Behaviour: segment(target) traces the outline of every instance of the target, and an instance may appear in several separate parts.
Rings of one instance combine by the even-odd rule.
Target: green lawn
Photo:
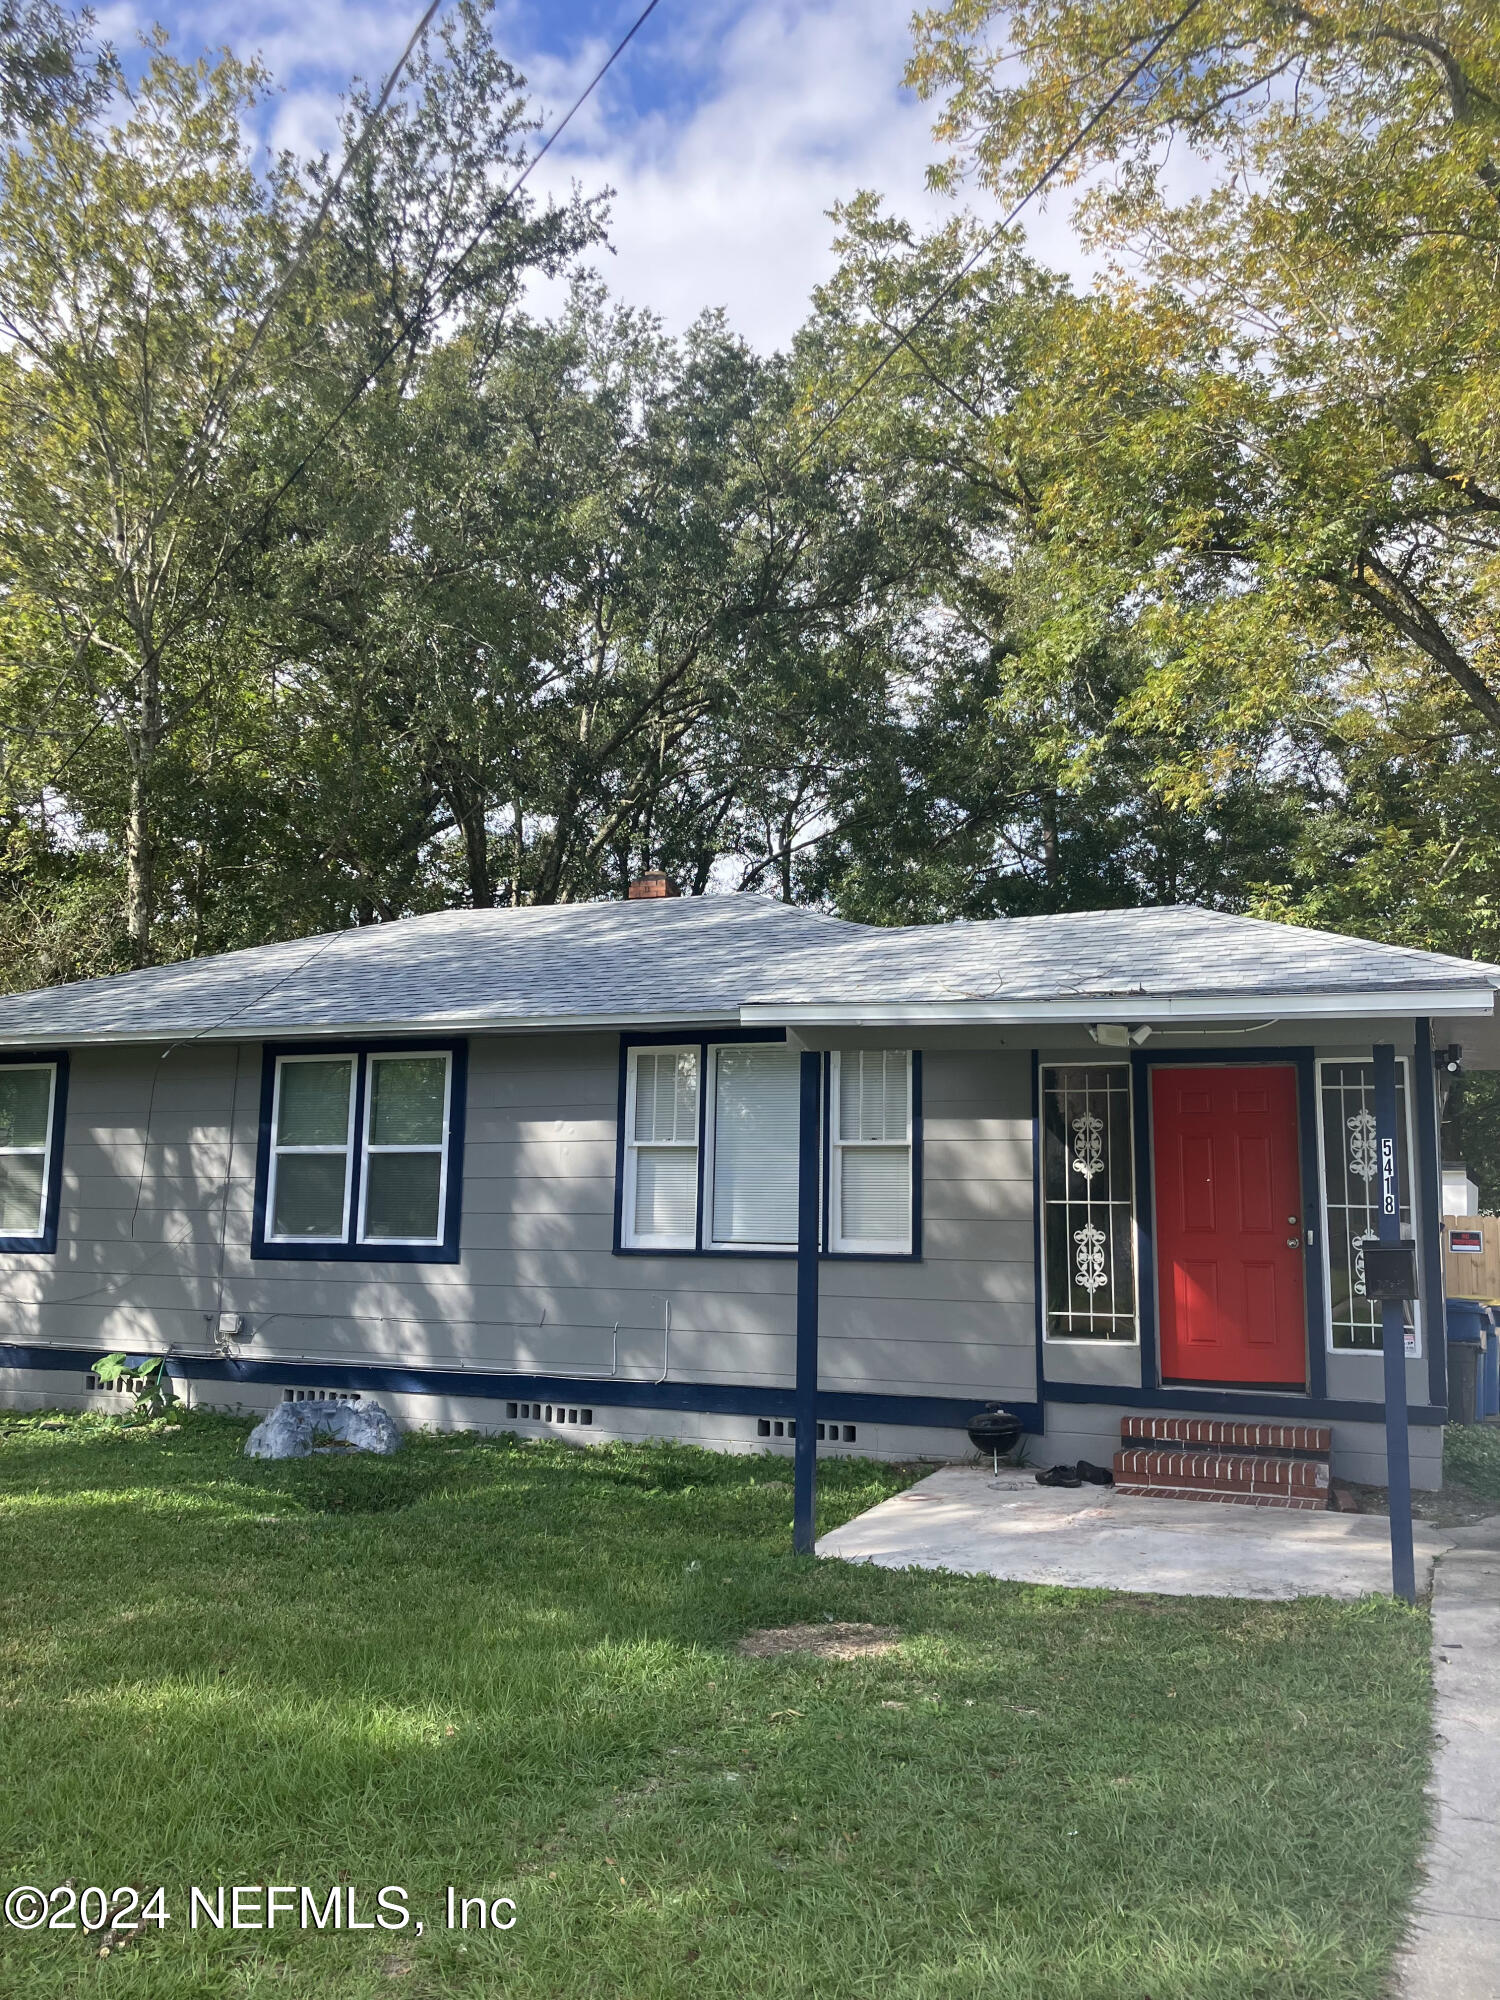
[[[1225,2000],[1379,1994],[1415,1870],[1427,1749],[1427,1618],[1386,1602],[1276,1606],[1118,1597],[792,1559],[790,1465],[776,1459],[452,1438],[411,1440],[398,1459],[262,1465],[241,1457],[245,1425],[199,1414],[174,1426],[0,1417],[0,1707],[4,1779],[0,1884],[164,1884],[171,1925],[101,1959],[96,1935],[0,1930],[0,1990],[11,2000],[46,1996],[432,1996],[810,1996],[827,2000]],[[403,1885],[426,1933],[189,1930],[191,1885],[354,1885],[365,1918],[381,1885]],[[831,1619],[895,1625],[905,1637],[894,1654],[855,1662],[738,1656],[746,1630]],[[897,1469],[855,1461],[823,1470],[824,1527],[903,1484]],[[446,1885],[516,1902],[508,1934],[447,1931]]]

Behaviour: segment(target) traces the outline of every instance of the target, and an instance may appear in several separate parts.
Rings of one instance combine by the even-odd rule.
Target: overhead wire
[[[661,0],[649,0],[538,150],[528,160],[523,170],[495,201],[487,206],[469,241],[443,274],[425,292],[421,301],[423,309],[449,288],[487,233],[522,189],[538,166],[659,5]],[[414,309],[399,317],[396,331],[383,346],[375,360],[315,438],[311,446],[269,498],[262,513],[263,520],[293,486],[368,389],[373,386],[413,330],[418,316]],[[244,535],[232,546],[231,555],[244,544]]]
[[[293,254],[292,265],[280,281],[237,368],[240,375],[262,337],[273,307],[304,260],[344,181],[388,107],[394,88],[422,36],[446,1],[430,0],[380,95]],[[484,210],[477,228],[438,282],[438,291],[446,289],[476,250],[489,228],[497,221],[660,4],[660,0],[648,1],[514,181]],[[256,528],[260,528],[362,397],[387,367],[416,324],[414,311],[400,317],[395,333],[259,512]],[[106,720],[100,717],[43,781],[40,790],[45,792]],[[252,530],[246,529],[220,553],[213,569],[219,575],[245,545]],[[165,498],[153,512],[153,523],[181,486],[185,472],[180,468]],[[127,555],[123,575],[130,574],[140,550]],[[425,308],[433,294],[429,289],[422,302]],[[198,428],[201,437],[207,429],[207,421]]]
[[[231,397],[258,352],[276,310],[302,268],[351,170],[366,150],[389,105],[397,85],[419,42],[447,0],[430,0],[353,141],[325,189],[321,200],[301,233],[288,264],[271,289],[244,350],[211,395],[195,429],[194,442],[211,441]],[[121,575],[129,576],[150,536],[160,524],[165,511],[190,476],[194,455],[190,450],[177,470],[164,496],[153,509],[136,549],[128,554]]]
[[[1010,229],[1030,202],[1050,184],[1184,25],[1200,8],[1204,0],[1188,0],[1188,5],[1165,26],[1136,63],[1015,202],[1006,215],[986,233],[977,246],[909,326],[902,330],[804,443],[794,462],[794,468],[800,466],[887,368],[902,348],[906,348],[930,375],[935,371],[912,344],[914,336],[931,320],[1000,237]]]

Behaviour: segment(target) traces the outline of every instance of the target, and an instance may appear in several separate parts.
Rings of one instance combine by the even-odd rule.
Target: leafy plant
[[[166,1355],[133,1355],[117,1352],[103,1356],[93,1364],[93,1374],[100,1383],[138,1381],[140,1386],[136,1393],[135,1410],[153,1416],[168,1406],[173,1400],[171,1381],[165,1370]]]

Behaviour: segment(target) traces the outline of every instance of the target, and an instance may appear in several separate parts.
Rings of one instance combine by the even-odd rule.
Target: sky
[[[927,192],[923,176],[934,157],[930,109],[901,87],[913,0],[663,0],[538,173],[539,183],[561,193],[574,179],[588,192],[613,187],[611,244],[597,262],[613,291],[628,303],[650,307],[678,332],[706,308],[723,306],[736,330],[762,349],[785,343],[804,316],[811,289],[832,271],[830,206],[860,188],[878,189],[895,212],[929,225],[952,213],[952,201]],[[382,80],[421,14],[421,0],[268,0],[264,3],[95,0],[99,31],[125,55],[144,27],[159,19],[179,56],[226,45],[242,56],[259,53],[281,85],[267,116],[267,138],[304,152],[337,145],[336,105],[352,74]],[[500,50],[526,75],[549,131],[638,13],[643,0],[496,0],[495,35]],[[1067,268],[1082,270],[1061,211],[1032,219],[1034,253]],[[971,194],[966,204],[988,216],[986,199]]]

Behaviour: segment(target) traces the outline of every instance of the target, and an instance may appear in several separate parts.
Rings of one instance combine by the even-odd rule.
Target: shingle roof
[[[862,927],[840,952],[841,976],[862,994],[899,1004],[960,998],[1034,1000],[1374,993],[1500,984],[1500,968],[1448,956],[1187,906],[1052,915],[983,923],[881,930]],[[825,982],[810,986],[791,968],[754,997],[758,1003],[820,1002],[832,997]]]
[[[1182,1009],[1242,1013],[1262,1000],[1367,1010],[1406,998],[1412,1011],[1479,1010],[1500,969],[1450,957],[1184,907],[885,929],[854,924],[750,895],[442,913],[0,998],[0,1043],[30,1045],[208,1036],[240,1039],[338,1032],[738,1022],[742,1019],[877,1019],[883,1011],[916,1010],[923,1019],[1085,1017],[1149,1019]]]

